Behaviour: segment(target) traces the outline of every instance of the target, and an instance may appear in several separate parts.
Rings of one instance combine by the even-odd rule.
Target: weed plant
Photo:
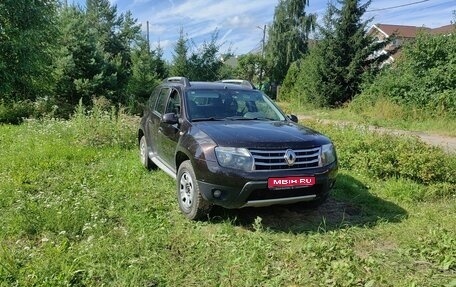
[[[123,108],[118,109],[114,106],[110,106],[108,101],[103,98],[93,99],[92,109],[87,111],[80,100],[71,122],[73,125],[74,136],[77,142],[83,145],[98,147],[103,146],[118,146],[124,148],[132,148],[136,142],[135,136],[137,119],[126,114]]]

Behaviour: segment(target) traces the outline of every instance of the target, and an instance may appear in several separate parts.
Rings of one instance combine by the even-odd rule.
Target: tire
[[[139,152],[140,160],[142,164],[146,169],[151,170],[155,168],[156,168],[156,166],[151,160],[149,157],[148,152],[148,148],[146,140],[144,135],[143,135],[140,140],[139,145]]]
[[[193,220],[197,220],[206,219],[211,209],[212,205],[203,198],[199,190],[199,188],[193,168],[190,161],[186,160],[180,165],[177,176],[177,198],[180,210],[188,219]]]

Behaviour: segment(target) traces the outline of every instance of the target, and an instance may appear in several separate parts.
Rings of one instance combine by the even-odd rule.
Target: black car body
[[[335,181],[337,173],[337,156],[330,140],[319,133],[296,123],[296,117],[287,116],[263,93],[247,85],[238,85],[227,83],[190,82],[185,78],[175,77],[166,79],[154,92],[149,101],[139,127],[138,138],[142,163],[149,168],[157,166],[171,176],[177,179],[177,197],[181,211],[190,219],[197,219],[205,216],[213,204],[229,208],[238,208],[250,206],[264,206],[309,201],[320,203],[324,201]]]

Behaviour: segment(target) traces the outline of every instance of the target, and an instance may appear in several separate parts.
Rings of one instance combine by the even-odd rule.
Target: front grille
[[[315,148],[293,150],[296,156],[296,159],[294,164],[290,166],[285,159],[285,154],[287,150],[250,150],[255,162],[255,170],[260,171],[286,170],[303,169],[314,168],[319,167],[320,159],[320,147]]]

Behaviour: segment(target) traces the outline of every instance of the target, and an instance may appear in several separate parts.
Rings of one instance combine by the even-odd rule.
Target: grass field
[[[342,168],[334,191],[329,201],[317,210],[308,210],[299,205],[237,210],[215,209],[207,222],[190,222],[178,212],[174,181],[161,171],[146,172],[140,165],[135,140],[135,120],[107,115],[90,118],[80,116],[70,121],[55,121],[29,122],[19,126],[0,125],[0,266],[0,286],[456,286],[456,205],[455,186],[448,181],[444,195],[435,194],[435,185],[392,176],[377,177],[362,169]],[[433,188],[432,196],[412,196],[418,190],[425,193]],[[342,157],[345,153],[339,142],[338,148]]]

